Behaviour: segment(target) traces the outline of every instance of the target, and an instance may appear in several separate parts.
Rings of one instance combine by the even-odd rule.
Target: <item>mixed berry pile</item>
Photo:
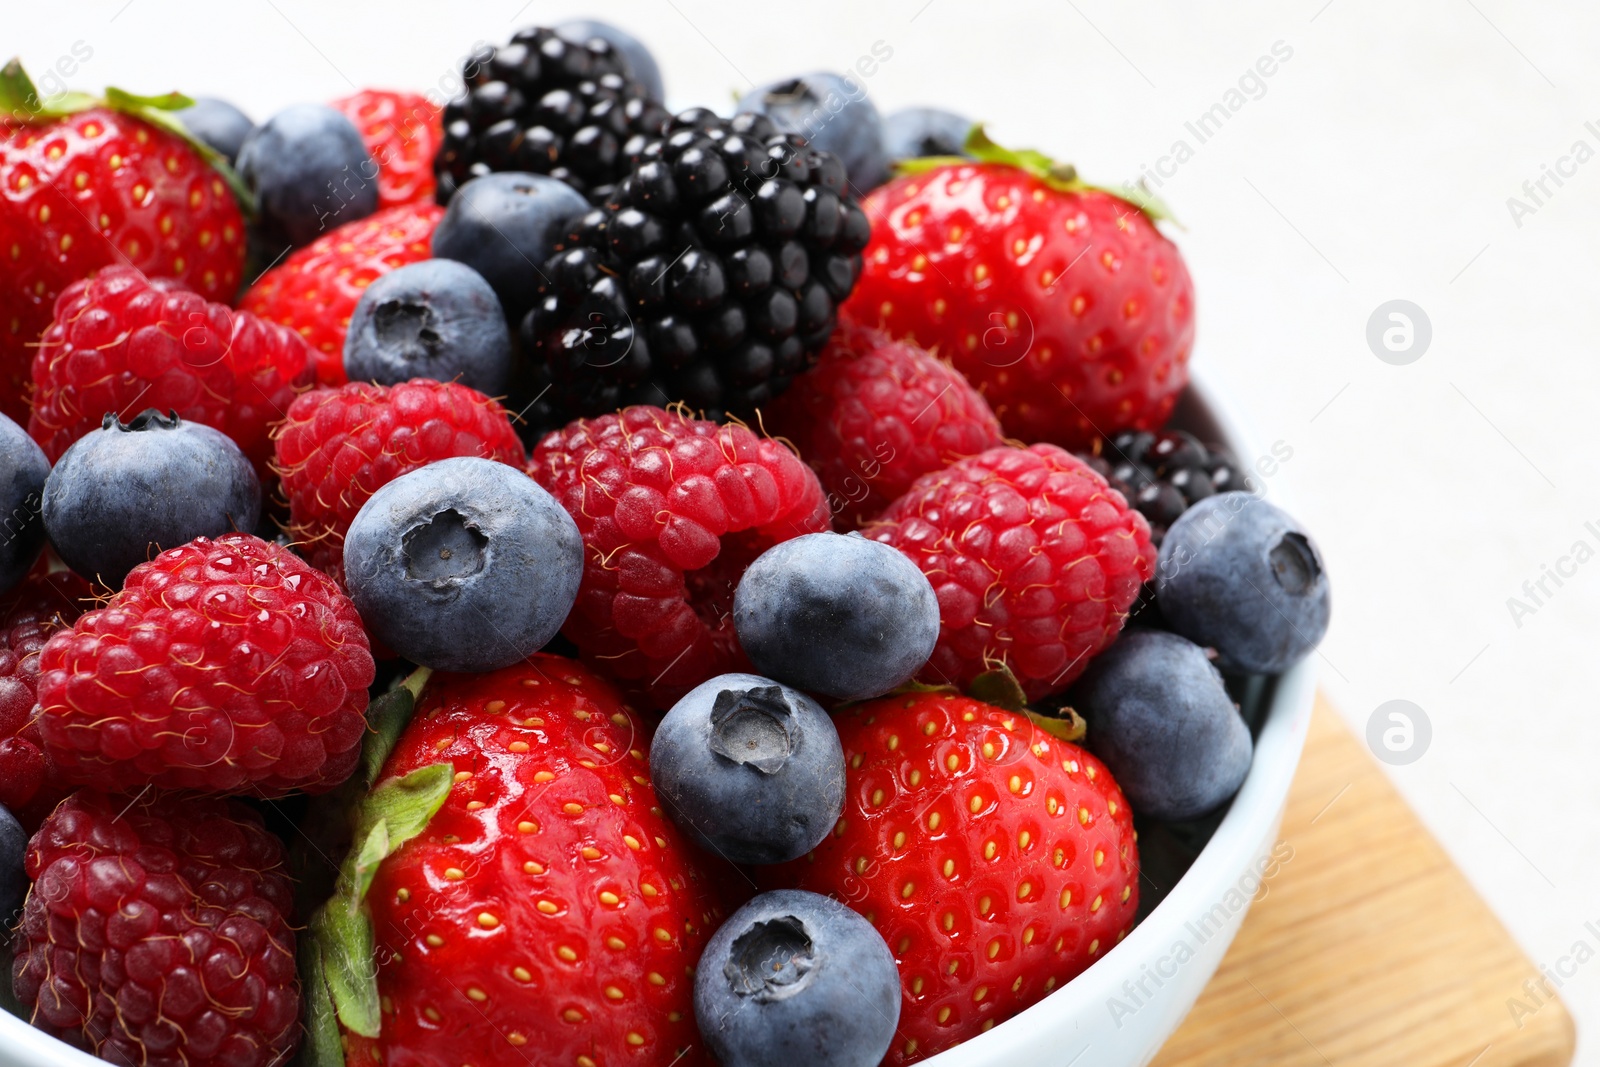
[[[958,114],[913,108],[882,119],[857,82],[820,72],[752,90],[731,114],[665,111],[656,59],[615,26],[587,21],[527,29],[466,59],[460,100],[375,90],[287,108],[258,125],[222,99],[71,94],[42,99],[15,60],[0,72],[0,632],[0,902],[13,1002],[32,1025],[117,1065],[457,1067],[528,1061],[590,1067],[908,1065],[978,1036],[1062,987],[1127,935],[1140,915],[1138,825],[1214,817],[1247,776],[1253,741],[1224,676],[1277,675],[1311,652],[1328,625],[1328,580],[1317,547],[1293,519],[1255,493],[1234,456],[1165,425],[1185,387],[1195,325],[1193,283],[1153,200],[1094,187],[1038,153],[1007,151]]]

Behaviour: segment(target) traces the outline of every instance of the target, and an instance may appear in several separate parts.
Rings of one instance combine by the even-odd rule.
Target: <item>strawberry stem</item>
[[[896,174],[920,174],[951,165],[974,162],[1000,164],[1024,170],[1061,192],[1099,191],[1128,202],[1155,222],[1168,221],[1181,226],[1169,207],[1142,183],[1112,188],[1083,181],[1072,164],[1058,161],[1034,149],[1010,149],[994,141],[980,122],[971,128],[963,145],[964,156],[941,156],[904,160],[896,164]]]

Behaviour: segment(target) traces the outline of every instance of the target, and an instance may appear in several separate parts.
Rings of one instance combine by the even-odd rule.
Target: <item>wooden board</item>
[[[1319,702],[1280,836],[1294,852],[1254,905],[1224,962],[1185,1023],[1153,1062],[1157,1067],[1567,1067],[1575,1049],[1572,1019],[1558,1000],[1547,1000],[1517,1025],[1506,1003],[1539,973],[1393,788],[1373,759],[1334,711]]]

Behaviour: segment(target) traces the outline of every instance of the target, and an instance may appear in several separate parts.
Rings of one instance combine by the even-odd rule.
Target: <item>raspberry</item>
[[[468,456],[493,459],[519,467],[525,462],[525,452],[505,410],[494,400],[463,385],[418,378],[392,387],[362,383],[313,390],[295,399],[283,424],[275,432],[276,468],[289,503],[291,530],[307,559],[342,582],[343,541],[352,519],[374,492],[397,477],[440,459]]]
[[[664,707],[709,677],[750,667],[736,640],[730,611],[734,589],[747,564],[772,544],[830,527],[827,506],[817,477],[785,447],[738,424],[722,425],[692,418],[680,411],[637,405],[611,415],[577,420],[540,441],[529,471],[577,521],[586,549],[585,573],[576,604],[564,630],[586,659]]]
[[[229,435],[266,477],[271,450],[268,427],[282,417],[297,389],[311,383],[311,352],[293,332],[185,290],[166,278],[151,280],[130,267],[111,267],[64,290],[56,305],[55,320],[44,332],[33,366],[33,412],[27,429],[53,462],[82,435],[101,426],[104,414],[114,411],[126,420],[142,409],[153,408],[214,427]]]
[[[339,227],[294,252],[282,263],[267,271],[242,297],[239,308],[295,330],[307,341],[315,355],[315,372],[318,385],[341,385],[347,380],[342,361],[344,339],[351,315],[367,284],[393,268],[431,258],[431,236],[444,210],[431,203],[414,202],[386,209]]]
[[[39,669],[37,655],[53,632],[72,623],[82,612],[82,603],[93,596],[91,585],[67,569],[51,573],[43,560],[25,580],[0,599],[0,802],[29,827],[70,792],[41,750],[42,740],[34,720]]]
[[[34,1026],[114,1064],[183,1064],[189,1067],[268,1067],[286,1062],[298,1041],[300,1000],[295,969],[295,935],[288,921],[293,897],[281,843],[264,829],[260,817],[235,801],[151,796],[133,801],[85,789],[67,800],[47,818],[27,850],[26,873],[35,881],[19,925],[13,973],[16,994]]]
[[[332,101],[329,105],[346,115],[357,128],[369,152],[379,167],[378,183],[379,209],[420,201],[432,201],[435,189],[433,159],[443,136],[441,111],[424,96],[416,93],[367,89]]]
[[[1016,674],[1030,700],[1065,689],[1116,636],[1142,584],[1153,576],[1156,555],[1146,521],[1084,461],[1053,445],[1037,444],[1025,449],[1005,447],[990,450],[923,477],[864,530],[866,536],[895,546],[916,561],[935,587],[941,610],[940,641],[921,676],[925,681],[965,686],[981,673],[1004,662]]]
[[[47,751],[68,779],[120,791],[143,786],[276,796],[294,790],[325,792],[349,777],[358,757],[374,664],[358,614],[333,581],[285,549],[246,534],[230,534],[170,549],[130,572],[120,593],[50,639],[39,656],[39,725]]]
[[[792,388],[769,409],[765,428],[794,442],[828,491],[830,507],[841,529],[852,529],[875,516],[922,475],[1004,443],[999,423],[983,397],[951,366],[911,343],[896,341],[878,331],[846,325],[836,332],[815,368],[797,378]]]

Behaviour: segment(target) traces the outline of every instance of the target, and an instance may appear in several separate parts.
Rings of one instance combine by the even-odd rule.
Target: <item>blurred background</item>
[[[671,105],[724,108],[750,86],[811,69],[848,70],[869,53],[881,60],[866,87],[881,110],[931,103],[986,121],[996,139],[1073,160],[1087,179],[1111,185],[1146,175],[1186,227],[1173,231],[1197,283],[1199,330],[1194,365],[1265,451],[1291,454],[1264,483],[1268,496],[1300,516],[1322,543],[1335,587],[1335,617],[1319,663],[1324,689],[1358,734],[1386,701],[1410,701],[1429,725],[1388,773],[1539,965],[1571,970],[1579,941],[1589,949],[1560,990],[1584,1032],[1600,1033],[1600,773],[1596,685],[1600,664],[1600,466],[1592,436],[1600,401],[1600,302],[1593,297],[1600,274],[1600,8],[1567,0],[1530,6],[1502,0],[1243,0],[1153,3],[914,0],[758,5],[692,0],[589,3],[248,0],[223,6],[147,0],[80,0],[72,5],[11,5],[7,40],[39,81],[66,56],[72,85],[227,96],[259,121],[288,102],[328,99],[369,85],[447,93],[474,42],[504,40],[518,26],[588,15],[629,27],[657,53]],[[1588,1040],[1578,1062],[1600,1065],[1600,1047]]]

